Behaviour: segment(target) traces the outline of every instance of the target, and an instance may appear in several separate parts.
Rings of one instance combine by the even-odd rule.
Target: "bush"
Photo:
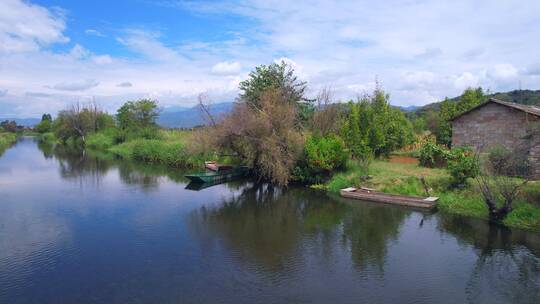
[[[451,176],[452,180],[452,186],[457,187],[461,187],[465,185],[468,178],[473,178],[477,176],[479,172],[479,165],[478,158],[475,156],[473,151],[467,148],[454,148],[448,155],[448,166],[447,168]]]
[[[39,133],[41,134],[49,132],[52,130],[52,124],[51,120],[42,120],[40,123],[35,126],[34,130]]]
[[[115,144],[115,140],[113,135],[112,132],[99,132],[101,133],[96,133],[89,135],[87,141],[86,146],[90,148],[103,150],[109,148]]]
[[[342,139],[336,136],[329,136],[327,137],[310,137],[307,141],[305,146],[306,158],[309,168],[315,171],[332,171],[343,167],[348,159],[348,153],[345,147],[345,144]]]
[[[326,137],[308,137],[304,147],[304,156],[297,164],[294,168],[292,174],[295,181],[307,183],[319,183],[326,179],[330,174],[331,172],[344,167],[349,156],[348,152],[342,139],[336,136],[330,136]]]
[[[442,146],[436,144],[431,142],[427,142],[421,147],[419,155],[419,162],[421,166],[433,168],[434,167],[445,167],[448,154],[447,149]]]

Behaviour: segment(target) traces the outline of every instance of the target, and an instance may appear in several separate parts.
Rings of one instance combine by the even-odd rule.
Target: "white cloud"
[[[93,88],[99,85],[99,82],[94,79],[87,79],[87,80],[72,82],[65,82],[59,83],[53,86],[52,88],[56,90],[67,91],[83,91],[88,89]]]
[[[88,36],[89,35],[99,37],[106,37],[106,35],[105,35],[99,31],[95,29],[89,29],[85,30],[85,32]]]
[[[514,65],[508,64],[497,64],[490,68],[487,72],[487,76],[495,80],[506,81],[515,79],[518,75],[518,69],[513,66]]]
[[[195,104],[197,93],[206,92],[216,101],[232,101],[238,92],[238,84],[254,66],[282,59],[293,65],[301,79],[309,82],[308,94],[314,96],[319,89],[326,86],[334,88],[336,98],[349,99],[373,89],[374,79],[378,78],[394,104],[416,105],[458,95],[465,87],[481,85],[494,91],[508,89],[520,79],[524,88],[540,89],[538,58],[539,39],[529,39],[540,35],[540,1],[478,1],[458,0],[450,2],[432,1],[314,1],[308,2],[241,0],[182,2],[176,5],[211,18],[216,14],[235,14],[246,25],[223,40],[175,41],[168,39],[166,26],[152,24],[162,32],[149,30],[142,25],[136,29],[126,29],[116,32],[116,41],[133,54],[118,56],[105,53],[96,54],[91,45],[78,41],[70,50],[56,51],[48,46],[68,41],[64,17],[59,13],[41,6],[13,0],[0,0],[0,89],[9,90],[9,96],[0,96],[0,111],[9,107],[25,116],[57,111],[71,102],[95,97],[107,109],[113,111],[126,100],[152,96],[158,99],[162,106],[177,105],[189,106]],[[89,27],[84,34],[98,36],[103,33]],[[137,86],[118,86],[127,79]],[[70,18],[70,24],[80,22],[75,18]]]
[[[137,29],[127,29],[125,37],[119,37],[117,40],[133,51],[149,59],[162,62],[183,60],[182,56],[178,52],[162,43],[159,39],[162,35],[157,32],[153,32]]]
[[[64,18],[58,11],[54,12],[40,6],[34,5],[24,1],[16,0],[2,0],[0,3],[0,52],[7,53],[33,51],[37,50],[41,47],[56,43],[64,43],[70,41],[63,33],[65,26]]]
[[[460,75],[454,77],[454,85],[456,89],[460,90],[460,91],[470,87],[477,87],[479,84],[479,77],[472,74],[472,73],[468,72],[465,72]]]
[[[216,64],[212,67],[212,73],[219,75],[233,75],[238,74],[241,70],[241,65],[239,62],[235,61],[231,61],[231,62],[227,61],[223,61]]]

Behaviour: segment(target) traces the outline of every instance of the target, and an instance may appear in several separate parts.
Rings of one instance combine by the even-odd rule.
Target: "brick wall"
[[[527,129],[531,122],[538,122],[538,117],[531,115],[519,110],[510,108],[496,103],[488,103],[488,104],[461,116],[454,120],[452,126],[452,146],[467,146],[482,150],[487,149],[496,145],[502,145],[508,148],[513,149],[520,147],[526,147],[530,149],[530,159],[533,171],[537,179],[540,179],[540,148],[538,140],[523,139],[527,134]]]

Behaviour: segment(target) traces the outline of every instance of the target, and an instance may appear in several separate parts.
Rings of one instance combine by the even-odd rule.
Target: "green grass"
[[[108,147],[107,150],[124,158],[149,163],[163,164],[169,166],[181,168],[185,168],[202,167],[205,160],[216,159],[216,155],[212,153],[196,154],[190,153],[187,148],[188,141],[191,134],[189,131],[167,130],[159,130],[159,139],[135,139],[121,144]],[[102,142],[105,140],[99,140]]]
[[[430,190],[430,195],[439,196],[438,211],[445,213],[488,219],[488,211],[478,188],[474,180],[469,180],[468,186],[463,189],[450,189],[450,177],[446,170],[421,167],[415,164],[392,163],[380,160],[376,160],[370,165],[369,172],[372,178],[364,182],[359,178],[366,173],[353,163],[346,171],[335,174],[326,185],[326,189],[331,192],[338,193],[340,189],[352,186],[358,187],[363,186],[374,188],[382,192],[407,195],[426,196],[425,191],[419,177],[424,176]],[[518,199],[513,206],[513,210],[503,222],[507,226],[525,229],[540,232],[540,181],[529,183],[522,191]]]
[[[13,133],[9,133],[1,132],[0,135],[0,154],[1,154],[9,147],[14,143],[15,143],[17,139],[17,135]]]

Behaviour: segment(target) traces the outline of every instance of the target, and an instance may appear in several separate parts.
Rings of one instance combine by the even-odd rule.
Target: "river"
[[[540,235],[497,227],[480,220],[419,212],[398,207],[342,199],[319,191],[298,187],[282,189],[240,180],[199,190],[186,189],[187,182],[179,170],[131,163],[103,154],[75,152],[40,144],[31,138],[22,138],[0,157],[0,303],[349,303],[540,303]]]

